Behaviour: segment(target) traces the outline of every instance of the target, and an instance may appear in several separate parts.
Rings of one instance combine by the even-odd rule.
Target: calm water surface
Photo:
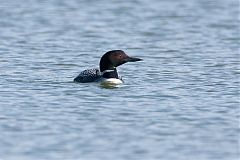
[[[103,0],[98,1],[90,0],[51,0],[47,1],[29,0],[0,0],[0,160],[7,160],[161,160],[236,160],[240,157],[239,136],[239,86],[240,71],[239,64],[239,0],[184,0],[180,1],[170,0],[141,0],[125,1],[115,0],[111,1]],[[98,67],[99,60],[102,54],[111,49],[122,49],[130,55],[144,58],[142,62],[130,63],[119,67],[119,72],[125,83],[118,88],[112,89],[101,88],[98,84],[93,83],[85,84],[72,83],[73,78],[81,71],[88,68]]]

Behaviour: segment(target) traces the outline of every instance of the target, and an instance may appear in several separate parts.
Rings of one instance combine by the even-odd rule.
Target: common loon
[[[75,78],[74,79],[75,82],[85,83],[90,82],[102,81],[102,82],[118,84],[122,83],[122,81],[117,72],[116,66],[117,67],[127,62],[131,62],[140,61],[143,59],[128,56],[124,51],[120,50],[113,50],[107,52],[101,57],[100,64],[100,70],[98,69],[88,69],[83,71]]]

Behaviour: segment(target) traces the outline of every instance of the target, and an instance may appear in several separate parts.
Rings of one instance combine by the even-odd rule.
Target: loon
[[[120,50],[112,50],[107,52],[101,57],[100,62],[100,70],[98,69],[89,69],[82,71],[75,79],[74,77],[74,82],[85,83],[92,82],[96,82],[100,81],[104,83],[120,84],[123,83],[121,78],[118,74],[116,67],[117,67],[127,62],[131,62],[140,61],[143,59],[128,56],[124,51]]]

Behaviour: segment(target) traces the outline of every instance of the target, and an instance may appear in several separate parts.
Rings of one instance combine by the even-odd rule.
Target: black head
[[[124,51],[120,50],[111,50],[113,51],[109,51],[102,56],[100,62],[100,71],[103,72],[104,70],[113,69],[116,67],[117,67],[127,62],[131,62],[140,61],[143,59],[133,57],[129,57]]]

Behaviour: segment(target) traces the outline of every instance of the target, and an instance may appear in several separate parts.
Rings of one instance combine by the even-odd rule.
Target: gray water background
[[[240,157],[239,138],[239,41],[239,0],[136,0],[128,1],[114,0],[110,1],[104,0],[50,0],[46,1],[32,0],[0,0],[0,160],[175,160],[236,160]],[[118,88],[112,89],[101,88],[97,83],[82,84],[72,83],[73,78],[85,69],[97,67],[101,56],[107,51],[114,49],[122,49],[130,55],[142,58],[144,61],[126,64],[118,68],[119,73],[123,78],[125,83]]]

